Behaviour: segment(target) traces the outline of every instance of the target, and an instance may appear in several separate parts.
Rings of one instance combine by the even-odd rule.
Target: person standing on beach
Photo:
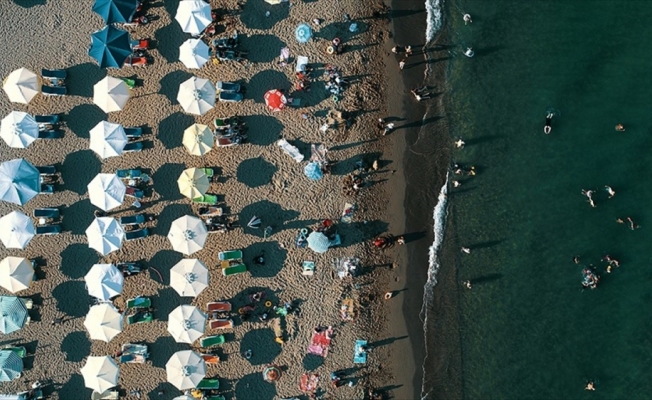
[[[383,135],[384,136],[391,132],[394,128],[394,123],[389,123],[385,126],[384,130]]]
[[[410,45],[406,45],[408,46],[405,46],[405,53],[406,57],[408,57],[412,55],[412,50]]]
[[[405,64],[405,59],[403,59],[399,61],[399,69],[402,71],[404,69],[406,62]]]

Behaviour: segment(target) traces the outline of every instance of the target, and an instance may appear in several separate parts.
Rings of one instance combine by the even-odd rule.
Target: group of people
[[[325,86],[326,90],[330,92],[333,96],[338,96],[342,94],[344,90],[344,85],[348,84],[341,75],[341,73],[338,67],[329,64],[326,65],[324,74],[327,79],[327,82]]]

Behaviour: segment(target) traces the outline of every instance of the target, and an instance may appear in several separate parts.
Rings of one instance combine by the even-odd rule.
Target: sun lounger
[[[148,228],[143,228],[145,229],[140,229],[138,230],[125,232],[125,240],[129,241],[139,239],[145,238],[145,237],[149,236],[149,232]]]
[[[218,204],[218,198],[216,195],[206,194],[204,195],[193,199],[191,200],[195,203],[201,204],[214,205]]]
[[[355,344],[354,353],[354,359],[353,357],[354,364],[366,364],[367,360],[367,351],[364,349],[368,342],[365,340],[356,340]]]
[[[120,169],[116,171],[116,175],[120,178],[125,179],[135,179],[139,178],[142,174],[141,170],[135,169]]]
[[[216,85],[217,90],[219,91],[233,93],[239,93],[242,89],[241,85],[237,83],[229,82],[218,81]]]
[[[237,260],[242,259],[243,255],[241,250],[229,250],[231,251],[227,251],[219,252],[218,257],[219,261],[230,260]]]
[[[204,395],[203,400],[226,400],[226,398],[222,395]]]
[[[2,350],[8,350],[13,352],[17,355],[22,358],[25,358],[27,355],[27,351],[25,347],[23,346],[6,346],[8,347],[3,347]]]
[[[213,335],[215,336],[211,336],[205,337],[200,339],[200,346],[204,348],[208,348],[214,346],[223,345],[221,344],[225,343],[225,339],[224,335]]]
[[[50,79],[64,79],[68,76],[66,70],[60,69],[51,70],[47,69],[42,69],[41,73],[42,77]]]
[[[297,56],[296,63],[296,67],[295,71],[298,72],[305,72],[305,69],[308,64],[309,59],[305,56]]]
[[[201,355],[203,359],[206,364],[218,364],[220,360],[218,355],[212,354],[201,354]]]
[[[139,214],[137,215],[120,217],[119,223],[122,225],[135,225],[142,224],[145,222],[145,218],[143,214]]]
[[[212,168],[201,168],[201,169],[205,174],[208,178],[211,181],[214,176],[214,169]]]
[[[223,209],[220,207],[211,206],[207,207],[200,207],[198,211],[198,215],[201,217],[215,217],[222,216],[223,214]]]
[[[127,78],[119,78],[131,89],[135,89],[136,85],[136,81],[135,79]]]
[[[142,142],[132,142],[126,144],[123,149],[123,152],[137,152],[142,151],[144,146]]]
[[[234,325],[233,320],[229,318],[230,319],[218,319],[210,320],[209,323],[209,327],[212,329],[232,329]]]
[[[296,107],[300,107],[301,105],[301,99],[299,98],[292,98],[292,101],[288,103],[289,106]]]
[[[229,312],[232,310],[232,306],[230,302],[226,301],[218,301],[214,302],[211,302],[207,303],[207,311],[210,312]]]
[[[147,297],[145,297],[139,296],[139,297],[128,299],[126,303],[126,307],[127,309],[134,308],[147,308],[151,307],[151,299]]]
[[[139,40],[133,40],[131,44],[132,50],[136,51],[141,50],[139,51],[148,50],[150,47],[150,40],[148,39],[141,39]]]
[[[128,128],[124,128],[125,133],[128,139],[132,139],[141,138],[143,133],[143,131],[142,127],[130,127]]]
[[[149,312],[138,312],[135,314],[131,315],[127,317],[127,324],[131,325],[132,324],[145,323],[149,323],[153,321],[154,319],[153,315]]]
[[[36,167],[39,172],[40,175],[55,175],[57,172],[56,167],[51,165],[47,166],[38,166]]]
[[[61,233],[62,231],[61,225],[56,224],[58,225],[46,225],[36,226],[35,229],[35,233],[38,235],[53,235]]]
[[[240,264],[232,265],[226,268],[222,269],[223,276],[228,276],[243,273],[247,271],[246,265],[241,263]]]
[[[216,129],[225,129],[230,127],[232,123],[232,121],[237,117],[229,117],[225,118],[215,118],[214,121],[214,125]]]
[[[59,139],[63,137],[63,131],[57,130],[46,130],[42,131],[39,131],[38,138],[41,139]]]
[[[47,124],[54,125],[59,123],[60,121],[60,116],[57,114],[53,114],[51,115],[35,115],[34,118],[37,123],[42,124]]]
[[[122,345],[122,353],[119,360],[122,363],[144,363],[149,356],[147,345],[126,343]]]
[[[239,142],[237,142],[229,138],[221,137],[217,137],[215,142],[217,147],[226,147],[235,146],[239,144]]]
[[[198,383],[196,388],[202,390],[215,390],[219,389],[219,380],[216,378],[211,379],[205,378]]]
[[[42,194],[53,194],[54,192],[54,186],[49,184],[41,184],[40,191],[39,193]]]
[[[244,100],[244,96],[240,93],[226,92],[219,92],[218,98],[220,101],[227,102],[241,102]]]
[[[134,67],[135,66],[144,66],[148,64],[148,61],[146,57],[129,56],[126,60],[124,64],[124,66],[130,66]]]
[[[44,95],[49,96],[62,96],[67,94],[67,88],[64,86],[54,86],[42,85],[41,90]]]
[[[91,395],[91,400],[119,400],[119,392],[115,390],[108,390],[100,394],[99,392],[93,391]]]
[[[126,189],[125,195],[131,197],[139,199],[142,199],[144,196],[144,192],[141,190],[132,186],[127,186]]]

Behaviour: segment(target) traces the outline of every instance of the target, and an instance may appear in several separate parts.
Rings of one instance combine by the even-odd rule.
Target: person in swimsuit
[[[544,128],[544,132],[545,134],[549,134],[551,131],[551,122],[554,115],[554,114],[549,112],[546,117],[545,125]]]

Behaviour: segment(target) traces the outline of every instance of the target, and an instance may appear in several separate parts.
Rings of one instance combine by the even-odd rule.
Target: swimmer
[[[575,256],[573,257],[573,261],[575,264],[579,264],[580,261],[579,256]]]
[[[462,246],[461,251],[467,254],[470,254],[471,252],[470,248],[464,247],[463,248]]]
[[[463,282],[464,286],[468,289],[472,289],[472,285],[470,280],[467,280]]]
[[[596,206],[592,198],[593,192],[593,190],[586,190],[582,189],[582,194],[586,196],[591,206],[595,208]]]
[[[472,23],[472,20],[470,14],[464,14],[463,19],[466,26],[468,23]]]
[[[616,221],[617,223],[624,224],[624,220],[621,218],[617,218]]]
[[[472,48],[470,47],[468,47],[466,51],[465,50],[464,55],[470,58],[472,58],[474,56],[474,52]]]
[[[610,265],[608,265],[606,269],[606,270],[607,273],[611,273],[612,269],[612,266]]]
[[[586,383],[585,390],[594,391],[595,391],[595,387],[594,382],[590,381]]]
[[[456,147],[461,149],[462,148],[464,147],[465,143],[462,139],[458,139],[455,143]]]
[[[610,198],[614,197],[616,193],[610,186],[606,185],[605,184],[605,189],[609,195],[609,199]]]
[[[631,217],[628,217],[626,218],[630,225],[630,229],[632,230],[639,229],[637,228],[641,227],[634,223]]]
[[[544,128],[544,132],[545,134],[549,134],[551,131],[551,122],[554,115],[553,113],[549,112],[546,117],[546,120]]]
[[[456,188],[461,186],[462,184],[462,183],[456,180],[453,181],[453,186]]]
[[[625,128],[623,124],[618,124],[615,126],[615,130],[620,132],[624,132],[625,130]]]

